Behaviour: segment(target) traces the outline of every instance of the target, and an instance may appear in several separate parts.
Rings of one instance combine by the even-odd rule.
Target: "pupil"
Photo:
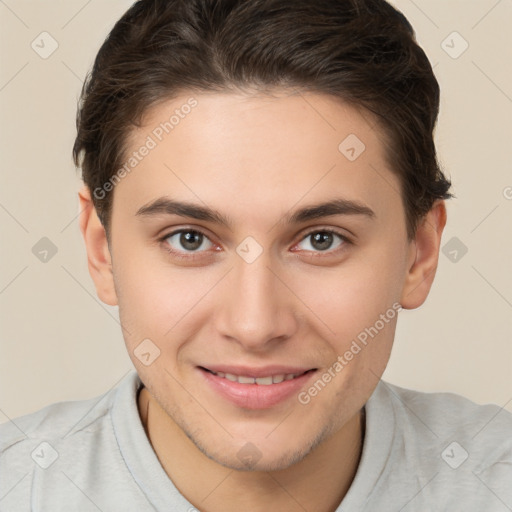
[[[327,232],[320,232],[313,235],[313,241],[312,245],[319,250],[324,250],[329,248],[332,244],[332,234]]]

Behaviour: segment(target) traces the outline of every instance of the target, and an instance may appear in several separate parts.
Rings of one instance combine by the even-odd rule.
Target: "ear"
[[[99,299],[106,304],[113,306],[117,305],[117,296],[115,290],[112,268],[112,261],[105,230],[99,219],[92,201],[89,188],[84,185],[78,193],[80,206],[80,227],[85,243],[87,254],[89,272],[94,282]]]
[[[437,268],[442,233],[446,223],[446,209],[444,200],[438,200],[433,205],[431,209],[419,224],[415,238],[410,244],[410,254],[407,273],[400,303],[404,309],[414,309],[422,305],[427,297],[433,282]]]

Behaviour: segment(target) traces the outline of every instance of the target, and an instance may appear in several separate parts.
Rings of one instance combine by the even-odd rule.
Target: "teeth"
[[[221,372],[214,373],[219,377],[225,378],[233,382],[237,382],[243,384],[248,384],[269,385],[273,384],[280,383],[286,380],[290,380],[302,374],[282,374],[278,375],[255,378],[246,376],[239,376],[232,374]]]
[[[273,383],[273,379],[271,376],[267,376],[269,377],[257,378],[255,380],[256,384],[261,385],[270,385]]]

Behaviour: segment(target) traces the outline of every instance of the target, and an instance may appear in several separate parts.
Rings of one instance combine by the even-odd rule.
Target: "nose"
[[[248,263],[235,255],[234,267],[228,274],[223,282],[217,298],[216,313],[216,327],[220,335],[238,342],[246,351],[261,352],[268,350],[274,344],[279,343],[293,335],[297,328],[299,322],[295,313],[294,295],[287,286],[285,276],[279,270],[276,265],[272,266],[269,255],[264,251],[254,262]]]

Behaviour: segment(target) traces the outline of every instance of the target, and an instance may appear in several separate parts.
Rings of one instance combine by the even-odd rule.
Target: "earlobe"
[[[400,302],[404,309],[414,309],[422,305],[425,301],[431,288],[435,275],[438,263],[439,253],[442,234],[446,223],[446,209],[444,200],[439,200],[434,203],[431,209],[419,224],[414,241],[410,243],[410,257],[409,264]]]
[[[112,268],[112,261],[105,230],[99,219],[92,201],[89,188],[84,185],[78,194],[80,206],[80,227],[85,243],[87,254],[89,272],[94,282],[99,299],[106,304],[113,306],[118,305],[115,289]]]

